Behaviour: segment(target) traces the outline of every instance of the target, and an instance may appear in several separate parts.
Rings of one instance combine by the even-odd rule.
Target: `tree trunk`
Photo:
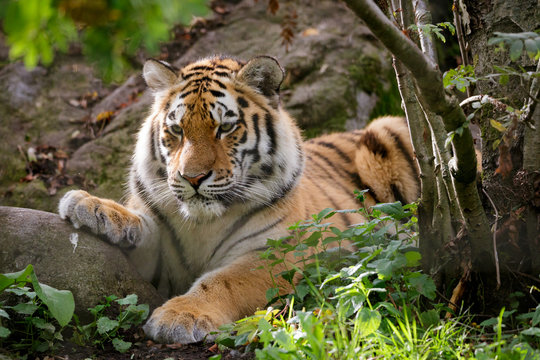
[[[540,147],[539,110],[540,106],[536,106],[536,110],[532,111],[530,123],[536,123],[536,130],[526,126],[518,118],[509,126],[504,139],[498,143],[504,135],[490,125],[490,120],[503,115],[491,108],[479,110],[473,121],[479,125],[482,131],[482,153],[483,187],[489,200],[484,201],[492,223],[498,223],[497,240],[502,267],[516,273],[527,273],[536,277],[540,272],[540,212]],[[537,30],[540,25],[540,11],[537,0],[463,0],[460,7],[466,37],[470,50],[470,57],[476,65],[475,70],[478,78],[498,72],[493,66],[509,66],[519,71],[520,66],[529,71],[537,71],[537,63],[524,53],[517,61],[511,61],[507,46],[505,51],[495,51],[497,46],[487,46],[487,41],[494,36],[494,32],[516,33]],[[475,94],[490,95],[517,109],[522,109],[526,101],[530,102],[531,82],[522,80],[517,76],[511,77],[507,85],[502,85],[492,80],[478,80]],[[494,219],[497,211],[501,219]]]

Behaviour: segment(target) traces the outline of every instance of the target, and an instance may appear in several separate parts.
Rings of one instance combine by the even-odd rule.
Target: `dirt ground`
[[[227,350],[221,351],[216,344],[212,342],[206,343],[202,342],[193,344],[157,344],[141,335],[136,335],[133,337],[123,339],[133,343],[132,347],[125,353],[119,353],[110,345],[106,345],[104,349],[97,347],[82,347],[66,342],[63,347],[58,348],[54,355],[50,354],[42,357],[30,357],[37,360],[84,360],[88,359],[97,360],[125,360],[129,359],[182,360],[192,360],[207,359],[213,356],[220,354],[222,360],[239,359],[254,359],[254,353],[245,353],[235,350]],[[142,329],[138,330],[137,334],[143,334]]]

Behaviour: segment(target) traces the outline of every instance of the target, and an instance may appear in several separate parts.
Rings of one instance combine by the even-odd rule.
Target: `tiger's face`
[[[186,217],[200,220],[219,216],[236,202],[264,201],[273,191],[269,176],[274,175],[274,168],[279,165],[273,157],[276,151],[277,108],[277,92],[284,73],[274,58],[259,57],[245,65],[234,60],[213,58],[192,64],[178,72],[161,62],[150,61],[145,64],[144,75],[147,82],[154,90],[159,111],[156,117],[159,137],[158,145],[161,161],[165,164],[168,187],[178,201],[180,211]],[[265,180],[270,182],[265,186]]]

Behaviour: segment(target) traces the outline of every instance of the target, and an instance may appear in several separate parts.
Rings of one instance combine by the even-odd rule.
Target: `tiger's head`
[[[155,135],[153,146],[156,156],[166,170],[168,188],[178,201],[180,210],[185,217],[201,220],[213,218],[222,214],[229,208],[239,203],[261,206],[269,206],[293,187],[302,170],[303,162],[299,131],[290,118],[279,106],[279,88],[284,76],[283,69],[273,57],[261,56],[244,63],[233,59],[216,57],[202,60],[177,70],[162,61],[150,60],[144,64],[143,74],[148,86],[154,91],[153,131]]]

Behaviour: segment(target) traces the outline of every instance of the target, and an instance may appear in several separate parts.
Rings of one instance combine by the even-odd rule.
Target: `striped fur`
[[[418,176],[405,120],[397,117],[382,118],[373,122],[364,130],[326,135],[304,142],[295,123],[279,105],[278,88],[284,75],[279,64],[271,57],[258,57],[244,63],[232,59],[215,57],[203,60],[177,71],[166,64],[151,60],[145,65],[144,77],[156,96],[153,108],[140,130],[131,168],[129,198],[125,205],[92,196],[84,191],[70,191],[60,202],[59,211],[62,218],[69,218],[76,227],[86,226],[96,233],[105,235],[110,242],[124,248],[141,273],[165,295],[173,298],[154,311],[144,331],[157,341],[186,343],[198,341],[222,324],[236,320],[265,305],[265,293],[272,283],[266,271],[257,269],[262,263],[256,253],[265,248],[267,238],[278,238],[288,234],[288,226],[325,208],[358,208],[352,192],[356,189],[368,189],[367,204],[394,201],[410,202],[416,200],[418,193]],[[342,213],[334,219],[337,226],[343,227],[363,221],[358,214]],[[278,283],[284,293],[290,290],[286,283]]]

